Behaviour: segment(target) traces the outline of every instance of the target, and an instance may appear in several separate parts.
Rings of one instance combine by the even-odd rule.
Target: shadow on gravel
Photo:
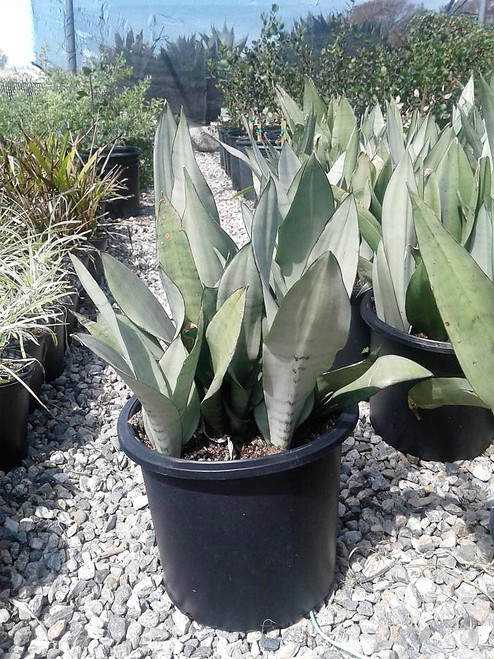
[[[440,549],[449,553],[461,563],[468,564],[478,561],[488,563],[493,559],[494,551],[488,528],[489,514],[493,501],[486,499],[487,485],[474,478],[471,472],[472,461],[453,463],[423,462],[411,456],[403,455],[382,442],[370,444],[360,423],[349,446],[343,446],[340,498],[340,527],[339,531],[336,581],[345,582],[353,554],[368,556],[379,551],[379,544],[394,542],[403,550],[412,549],[416,555],[432,553]],[[470,535],[467,549],[461,547],[461,540]]]

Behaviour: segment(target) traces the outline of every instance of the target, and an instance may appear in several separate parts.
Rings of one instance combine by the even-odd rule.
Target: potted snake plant
[[[337,370],[330,370],[336,355],[346,342],[350,318],[348,287],[352,284],[355,255],[344,249],[331,251],[334,229],[352,219],[352,198],[329,212],[331,189],[317,158],[307,159],[284,195],[273,180],[266,183],[254,213],[244,215],[251,241],[239,249],[220,226],[215,201],[195,161],[184,115],[178,125],[166,105],[157,128],[155,147],[156,236],[158,265],[171,315],[137,276],[108,254],[102,254],[103,270],[117,311],[81,263],[73,259],[78,275],[99,311],[96,322],[81,318],[89,333],[77,335],[80,341],[113,366],[135,395],[123,408],[118,424],[120,446],[142,469],[168,592],[178,607],[202,624],[229,630],[260,629],[267,618],[284,627],[319,604],[329,592],[334,572],[341,444],[358,421],[357,402],[390,383],[427,378],[431,372],[401,357],[371,355],[368,359]],[[314,194],[314,202],[307,211],[307,193]]]
[[[458,112],[463,121],[460,129],[448,126],[440,132],[426,117],[405,140],[396,113],[388,118],[389,173],[383,168],[375,186],[380,192],[374,196],[373,212],[378,218],[379,237],[374,244],[375,254],[371,265],[373,293],[368,293],[362,304],[362,315],[371,328],[371,348],[380,347],[382,353],[401,354],[417,361],[440,377],[464,377],[464,372],[451,343],[436,302],[435,288],[430,285],[428,271],[423,262],[417,239],[414,220],[421,207],[420,199],[492,278],[492,215],[491,170],[488,154],[483,155],[471,137],[475,132],[464,110],[466,99],[462,97]],[[447,461],[472,458],[482,453],[494,437],[494,425],[491,413],[474,405],[459,408],[453,405],[418,411],[404,396],[407,387],[395,386],[371,398],[371,420],[376,430],[389,443],[402,451],[427,459]],[[493,95],[485,81],[481,89],[485,131],[488,126]],[[473,119],[478,124],[479,114]]]

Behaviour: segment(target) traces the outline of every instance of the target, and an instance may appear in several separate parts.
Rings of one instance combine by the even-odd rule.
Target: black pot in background
[[[33,359],[33,370],[30,379],[30,388],[39,399],[41,392],[41,387],[45,380],[45,357],[48,345],[48,341],[50,337],[48,333],[43,331],[36,336],[36,341],[32,340],[26,341],[23,346],[26,356]],[[29,411],[31,412],[40,407],[38,400],[34,396],[29,396]]]
[[[64,372],[65,366],[65,355],[67,348],[68,341],[67,336],[68,308],[72,301],[68,296],[65,304],[60,304],[54,311],[55,321],[49,325],[54,335],[49,334],[46,344],[46,350],[44,363],[45,373],[45,381],[50,382],[60,376]]]
[[[358,362],[365,358],[364,350],[368,349],[370,345],[370,331],[369,327],[362,317],[360,309],[362,298],[360,294],[360,286],[355,286],[350,299],[351,307],[351,315],[349,333],[346,345],[337,354],[331,370],[338,369]]]
[[[245,131],[241,128],[232,128],[225,131],[224,136],[224,142],[229,146],[235,147],[237,139],[245,135]],[[227,151],[223,149],[224,152],[225,168],[226,173],[232,178],[232,167],[235,168],[238,159]]]
[[[139,157],[140,149],[133,146],[114,146],[103,149],[98,160],[98,164],[101,172],[106,173],[115,169],[118,171],[118,181],[122,184],[122,188],[118,193],[126,198],[105,202],[105,208],[110,218],[125,218],[138,215],[140,207],[139,166]],[[88,152],[81,157],[88,157]]]
[[[87,269],[93,278],[100,284],[103,282],[103,269],[101,259],[99,252],[107,250],[108,242],[108,236],[94,236],[87,239],[86,243],[74,249],[74,254],[83,264]]]
[[[420,409],[412,412],[408,404],[407,393],[412,383],[403,383],[390,386],[370,398],[370,418],[375,431],[389,444],[400,451],[423,459],[448,462],[473,458],[481,454],[494,439],[494,416],[490,410],[467,406],[445,406],[432,410]],[[416,337],[394,328],[381,321],[372,309],[372,291],[364,296],[361,307],[361,313],[371,332],[371,349],[380,348],[380,355],[395,354],[414,360],[440,377],[465,377],[450,343]]]
[[[7,471],[21,464],[21,461],[27,456],[27,435],[30,393],[17,379],[0,385],[0,470]],[[34,364],[27,364],[19,373],[19,377],[29,387],[34,370]]]
[[[127,421],[140,407],[134,397],[125,406],[117,422],[120,446],[142,469],[168,594],[180,609],[201,624],[232,631],[259,630],[266,623],[281,627],[287,626],[322,602],[330,590],[334,573],[338,519],[341,443],[350,434],[358,419],[357,405],[345,410],[332,429],[310,443],[287,452],[258,459],[226,462],[198,462],[167,457],[149,449],[135,437]]]

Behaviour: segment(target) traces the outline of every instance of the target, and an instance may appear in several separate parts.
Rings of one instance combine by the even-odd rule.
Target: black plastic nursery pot
[[[114,146],[103,149],[100,157],[101,167],[103,173],[116,169],[118,172],[118,180],[122,185],[122,189],[119,193],[125,198],[106,202],[106,209],[110,218],[127,218],[139,214],[140,204],[139,167],[139,157],[140,149],[133,146]]]
[[[67,347],[67,332],[68,310],[72,305],[72,298],[68,296],[64,304],[60,305],[57,310],[57,321],[50,325],[50,328],[54,334],[48,336],[44,361],[45,375],[45,381],[50,382],[62,375],[65,369],[65,355]]]
[[[409,407],[407,394],[412,384],[404,383],[391,386],[370,398],[370,418],[375,431],[389,444],[400,451],[427,460],[449,462],[474,458],[484,452],[494,438],[494,417],[490,410],[475,407],[450,405],[431,410],[422,409],[414,410]],[[450,343],[416,337],[394,328],[381,321],[373,311],[372,294],[369,290],[362,300],[361,313],[371,332],[371,349],[380,348],[380,355],[395,354],[411,359],[432,371],[436,377],[465,377]]]
[[[118,434],[121,448],[135,462],[141,466],[169,597],[182,611],[201,624],[230,631],[260,630],[265,625],[283,627],[287,626],[320,604],[329,593],[334,575],[338,521],[341,445],[358,421],[357,405],[344,410],[332,428],[308,444],[281,454],[241,461],[201,462],[167,457],[149,449],[137,439],[128,421],[141,405],[133,398],[128,401],[119,417]]]
[[[366,322],[363,320],[360,309],[362,299],[359,286],[355,286],[350,297],[351,309],[350,325],[347,342],[343,348],[337,354],[331,370],[335,370],[355,363],[365,358],[364,351],[369,348],[370,342],[370,329]]]
[[[7,471],[21,464],[22,460],[27,456],[27,437],[30,395],[26,387],[17,380],[13,379],[5,383],[0,383],[0,470]],[[34,363],[29,363],[18,374],[23,383],[29,385],[35,369]]]

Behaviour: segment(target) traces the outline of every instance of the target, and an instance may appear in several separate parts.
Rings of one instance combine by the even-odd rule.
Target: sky
[[[82,54],[80,59],[95,47],[97,35],[111,45],[116,28],[123,34],[130,27],[137,31],[142,28],[150,34],[162,33],[173,40],[179,35],[208,30],[213,23],[220,28],[225,19],[229,27],[234,25],[238,37],[248,33],[256,35],[260,28],[260,13],[270,9],[273,0],[134,0],[73,0],[78,41]],[[49,59],[60,65],[65,66],[63,22],[65,0],[0,0],[0,49],[8,56],[8,67],[24,68],[30,65],[43,45],[48,45]],[[314,15],[343,11],[349,7],[349,0],[278,0],[279,13],[289,27],[295,18],[306,16],[310,10]],[[446,0],[422,0],[423,7],[437,9],[444,5]],[[103,6],[104,21],[99,17]],[[34,33],[33,23],[36,27],[36,37]]]

